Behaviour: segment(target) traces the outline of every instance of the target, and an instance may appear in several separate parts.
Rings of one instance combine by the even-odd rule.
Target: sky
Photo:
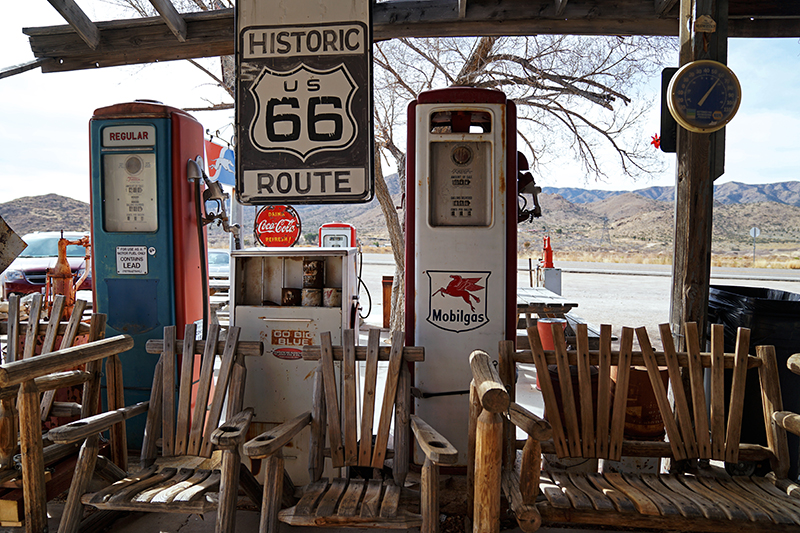
[[[130,66],[44,74],[38,68],[0,81],[0,204],[20,197],[54,193],[89,202],[89,121],[95,109],[136,99],[153,99],[175,107],[202,107],[211,103],[230,102],[206,75],[185,60],[141,66]],[[727,128],[726,172],[716,183],[732,181],[754,184],[800,180],[800,144],[796,140],[800,125],[800,104],[796,94],[800,83],[800,41],[796,39],[730,39],[728,64],[738,76],[743,90],[742,102],[737,114]],[[0,25],[0,68],[24,63],[34,58],[22,28],[65,24],[64,20],[46,0],[25,0],[5,7]],[[675,154],[658,153],[664,160],[665,171],[648,179],[612,178],[605,182],[587,181],[573,161],[567,159],[549,163],[546,175],[536,180],[540,186],[620,190],[633,190],[655,185],[675,185]],[[233,110],[192,113],[206,129],[227,141],[233,138]],[[118,8],[97,0],[78,0],[79,5],[93,21],[130,17]],[[659,107],[654,105],[644,129],[648,137],[659,131]],[[652,101],[657,104],[660,79],[652,81]],[[218,71],[218,59],[201,60],[208,68]]]

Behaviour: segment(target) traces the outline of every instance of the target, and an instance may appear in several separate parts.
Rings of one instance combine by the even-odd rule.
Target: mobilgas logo
[[[427,319],[429,323],[441,329],[458,333],[473,330],[481,327],[489,322],[487,311],[487,289],[490,272],[464,271],[431,271],[426,271],[430,281],[429,288],[429,313]]]

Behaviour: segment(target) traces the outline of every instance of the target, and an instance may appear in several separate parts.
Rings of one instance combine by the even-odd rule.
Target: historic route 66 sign
[[[357,88],[344,64],[326,71],[319,71],[302,64],[290,72],[275,72],[265,67],[250,89],[256,100],[256,114],[251,123],[249,135],[256,147],[262,151],[291,152],[304,161],[312,154],[324,151],[340,151],[348,147],[355,139],[357,128],[351,109],[352,96]]]
[[[236,62],[237,66],[236,113],[237,145],[237,195],[240,202],[251,205],[367,202],[373,197],[372,156],[372,45],[369,2],[365,0],[328,0],[322,13],[319,1],[295,0],[289,3],[272,0],[240,0],[236,6],[237,36]]]

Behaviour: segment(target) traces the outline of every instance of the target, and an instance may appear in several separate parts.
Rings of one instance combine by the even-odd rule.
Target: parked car
[[[0,276],[0,285],[4,299],[13,294],[24,295],[37,292],[44,292],[47,270],[55,266],[58,254],[58,241],[61,237],[61,232],[39,232],[25,235],[23,239],[28,245]],[[68,245],[67,250],[67,259],[69,263],[75,280],[82,276],[86,267],[85,260],[85,247],[78,245]],[[63,237],[71,241],[76,241],[89,234],[81,232],[64,232]],[[90,273],[77,290],[92,290],[92,279]]]
[[[208,275],[209,279],[218,278],[228,279],[230,275],[230,251],[223,249],[208,249]]]

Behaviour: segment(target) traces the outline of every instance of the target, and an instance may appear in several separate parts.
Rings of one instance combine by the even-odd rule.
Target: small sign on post
[[[752,227],[750,231],[750,235],[753,239],[753,265],[755,268],[756,256],[756,238],[760,235],[761,231],[759,228],[754,226],[755,227]]]
[[[372,136],[372,39],[369,0],[326,0],[323,11],[319,1],[295,0],[291,2],[240,0],[236,6],[236,58],[237,76],[236,99],[236,190],[239,201],[247,205],[330,203],[359,203],[369,201],[374,192]]]

